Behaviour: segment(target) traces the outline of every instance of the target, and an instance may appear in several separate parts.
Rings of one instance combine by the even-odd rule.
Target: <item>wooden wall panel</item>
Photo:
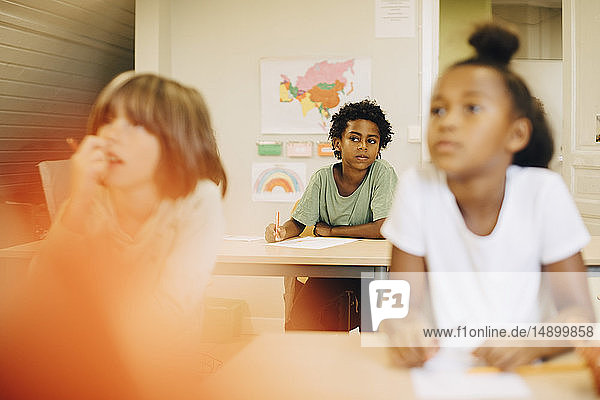
[[[80,137],[84,135],[87,118],[92,104],[102,87],[120,72],[134,68],[134,42],[135,0],[0,0],[0,202],[4,210],[14,202],[33,203],[32,211],[45,202],[37,167],[39,161],[68,158],[71,152],[65,142],[66,137]]]

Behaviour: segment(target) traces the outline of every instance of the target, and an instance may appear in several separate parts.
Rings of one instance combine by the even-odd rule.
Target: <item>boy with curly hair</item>
[[[393,134],[391,126],[380,107],[373,100],[364,100],[359,102],[346,104],[333,116],[329,136],[335,156],[340,162],[321,168],[313,174],[305,191],[290,219],[281,226],[270,224],[266,227],[265,238],[269,243],[298,236],[306,226],[314,225],[314,236],[334,236],[364,238],[381,238],[380,228],[389,212],[397,179],[397,175],[391,165],[380,158],[380,154],[390,141]],[[348,326],[342,326],[335,315],[337,311],[326,312],[327,305],[351,288],[358,298],[360,283],[358,279],[311,278],[299,291],[290,313],[289,329],[345,330]]]

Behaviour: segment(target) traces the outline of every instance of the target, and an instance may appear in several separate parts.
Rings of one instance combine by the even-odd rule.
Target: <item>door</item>
[[[564,116],[561,154],[563,158],[561,172],[571,191],[587,226],[592,235],[600,235],[600,144],[598,136],[600,132],[600,54],[597,41],[600,36],[600,1],[588,1],[564,0],[563,5],[563,47],[564,51],[563,72],[563,104]]]

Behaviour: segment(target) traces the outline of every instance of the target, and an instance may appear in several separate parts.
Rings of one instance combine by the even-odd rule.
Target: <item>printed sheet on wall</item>
[[[306,163],[252,163],[252,201],[279,202],[294,202],[300,198],[306,186]]]

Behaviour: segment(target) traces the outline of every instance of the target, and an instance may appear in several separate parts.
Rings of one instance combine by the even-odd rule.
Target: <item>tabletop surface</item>
[[[217,262],[226,263],[234,263],[238,262],[249,263],[276,264],[286,263],[320,265],[357,265],[374,266],[389,265],[391,244],[385,240],[362,239],[354,242],[319,250],[289,248],[266,245],[264,241],[242,241],[224,240],[217,254]],[[1,249],[0,250],[0,258],[31,258],[36,254],[42,241],[36,241]],[[600,236],[592,236],[590,243],[583,249],[583,258],[586,265],[600,265]]]
[[[207,398],[245,399],[249,398],[272,399],[307,399],[317,398],[340,399],[416,399],[408,370],[392,366],[387,348],[360,348],[360,337],[346,334],[320,333],[287,333],[282,335],[262,335],[257,337],[236,355],[226,362],[218,372],[203,382],[201,394]],[[557,399],[574,399],[583,400],[596,398],[591,377],[587,369],[581,368],[576,370],[548,372],[537,374],[528,374],[523,377],[532,394],[532,398],[548,400]]]
[[[238,262],[264,264],[299,264],[322,265],[350,265],[373,266],[387,266],[390,260],[391,244],[385,240],[361,239],[356,241],[322,249],[302,249],[268,245],[263,241],[253,241],[249,242],[229,240],[225,240],[217,254],[217,262],[226,263],[234,263]]]

